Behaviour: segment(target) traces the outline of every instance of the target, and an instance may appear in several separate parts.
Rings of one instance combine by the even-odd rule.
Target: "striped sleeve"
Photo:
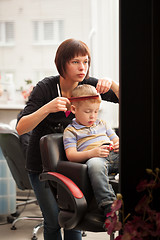
[[[115,132],[110,126],[110,125],[105,122],[104,121],[106,129],[106,133],[108,137],[111,141],[115,138],[118,138],[117,134]]]
[[[64,131],[63,136],[64,149],[65,149],[69,148],[74,147],[76,148],[77,144],[76,134],[74,133],[73,129],[74,128],[69,125]]]

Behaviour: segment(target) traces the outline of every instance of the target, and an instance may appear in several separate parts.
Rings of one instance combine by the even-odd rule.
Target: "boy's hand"
[[[119,141],[117,141],[117,142],[113,144],[113,151],[115,152],[119,152]]]
[[[103,146],[97,147],[91,150],[93,155],[92,157],[108,157],[110,151],[107,149],[109,147],[106,145],[101,145]]]

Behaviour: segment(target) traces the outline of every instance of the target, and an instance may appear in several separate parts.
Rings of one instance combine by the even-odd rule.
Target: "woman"
[[[39,142],[40,138],[45,135],[56,132],[63,132],[63,129],[70,123],[74,116],[71,112],[67,111],[67,105],[71,103],[68,99],[71,95],[72,90],[79,84],[87,83],[96,87],[98,92],[102,94],[102,99],[114,102],[118,102],[118,86],[114,82],[103,80],[99,80],[89,77],[89,71],[91,59],[89,50],[86,44],[81,41],[73,39],[67,39],[58,48],[56,53],[55,62],[59,75],[57,76],[48,77],[39,82],[33,90],[28,101],[26,106],[19,116],[17,126],[17,131],[19,135],[32,131],[27,152],[27,161],[26,166],[33,189],[35,193],[44,218],[44,240],[62,240],[61,236],[60,227],[58,223],[58,208],[53,195],[45,183],[39,181],[39,175],[42,171],[42,165],[40,153]],[[81,235],[80,231],[72,230],[64,230],[64,240],[81,240]],[[113,91],[109,90],[110,86]],[[116,92],[117,96],[115,95],[114,90]]]

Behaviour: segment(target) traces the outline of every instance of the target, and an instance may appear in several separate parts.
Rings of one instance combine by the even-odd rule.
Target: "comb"
[[[99,95],[96,95],[92,96],[87,96],[75,97],[67,98],[71,101],[80,101],[84,100],[93,99],[99,98]]]

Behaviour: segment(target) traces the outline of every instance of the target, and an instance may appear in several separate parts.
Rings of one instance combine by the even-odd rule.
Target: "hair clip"
[[[92,96],[85,96],[77,97],[73,97],[67,98],[71,101],[80,101],[84,100],[93,99],[99,98],[99,95],[94,95]]]

